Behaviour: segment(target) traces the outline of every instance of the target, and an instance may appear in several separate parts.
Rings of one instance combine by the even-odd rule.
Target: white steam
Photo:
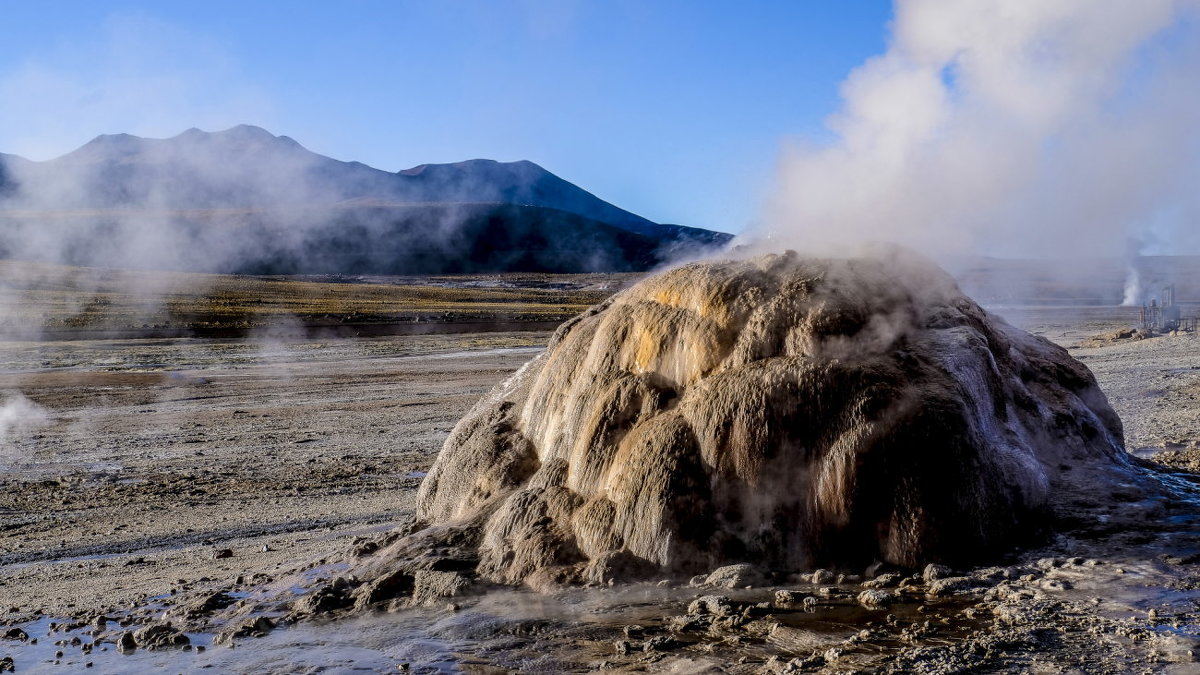
[[[1200,90],[1194,83],[1200,68],[1200,3],[1196,0],[1056,0],[1052,2],[897,0],[889,48],[852,72],[842,86],[843,107],[827,121],[837,140],[825,146],[805,145],[790,148],[782,161],[779,188],[767,211],[775,231],[756,233],[808,251],[865,241],[891,240],[939,257],[977,254],[1037,257],[1120,256],[1129,235],[1148,232],[1175,246],[1196,244],[1195,224],[1200,208],[1195,183],[1200,174]]]
[[[1127,270],[1127,274],[1123,293],[1122,306],[1136,306],[1141,304],[1143,295],[1141,276],[1139,271],[1135,266],[1130,265]]]
[[[21,463],[21,442],[36,429],[47,424],[50,420],[49,412],[19,393],[15,392],[6,395],[0,406],[0,469]]]

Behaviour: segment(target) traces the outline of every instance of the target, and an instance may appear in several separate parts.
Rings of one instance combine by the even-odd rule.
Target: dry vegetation
[[[268,277],[79,268],[31,262],[0,261],[0,305],[5,309],[2,328],[19,333],[90,331],[131,331],[242,330],[280,324],[313,326],[376,325],[422,322],[468,322],[482,320],[508,322],[559,322],[606,298],[637,275],[554,275],[542,274],[439,277]]]

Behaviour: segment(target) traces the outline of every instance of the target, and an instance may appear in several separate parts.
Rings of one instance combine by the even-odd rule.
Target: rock
[[[193,606],[191,612],[195,614],[208,614],[232,605],[236,600],[223,591],[218,591],[207,596]]]
[[[8,672],[11,673],[16,673],[15,662],[11,656],[6,656],[0,659],[0,673]]]
[[[237,639],[247,637],[262,637],[270,633],[277,626],[273,620],[264,616],[249,617],[220,633],[214,640],[215,644],[230,645]]]
[[[706,614],[685,614],[687,615],[671,617],[668,623],[669,628],[672,632],[681,633],[706,629],[712,625],[714,616]]]
[[[354,604],[354,600],[350,597],[345,588],[340,588],[328,583],[315,591],[303,596],[294,602],[292,606],[293,613],[300,615],[320,615],[348,607]]]
[[[818,569],[812,573],[809,580],[811,584],[821,585],[833,583],[835,579],[834,573],[828,570]]]
[[[473,586],[473,581],[465,574],[458,572],[447,572],[431,570],[420,570],[413,574],[413,585],[410,604],[414,606],[431,605],[446,598],[456,597],[462,595]]]
[[[619,640],[614,643],[614,647],[617,654],[622,655],[628,655],[634,650],[630,642],[626,640]]]
[[[29,636],[24,630],[19,627],[11,627],[3,635],[4,639],[18,640],[22,642],[25,642],[29,640]]]
[[[950,568],[944,565],[934,564],[927,564],[923,570],[922,577],[927,584],[935,580],[951,576],[952,572]]]
[[[760,569],[753,565],[744,563],[724,566],[712,571],[705,580],[705,585],[723,588],[739,588],[747,586],[763,585],[766,581]]]
[[[886,607],[892,603],[895,599],[895,595],[891,592],[885,590],[875,589],[869,589],[861,592],[857,597],[858,603],[864,607],[870,609],[877,609]]]
[[[861,583],[863,587],[875,589],[888,588],[897,586],[904,577],[900,574],[894,573],[885,573]]]
[[[688,606],[688,614],[693,615],[698,615],[731,616],[737,614],[737,607],[728,597],[713,595],[706,595],[695,600]]]
[[[926,591],[927,595],[934,597],[945,597],[970,591],[980,587],[980,582],[972,577],[947,577],[937,579],[928,584]]]
[[[775,604],[783,606],[800,604],[807,595],[799,591],[780,589],[775,592],[774,597]]]
[[[213,551],[211,559],[215,560],[228,558],[233,557],[233,551],[227,548]]]
[[[414,574],[406,570],[393,570],[393,571],[378,577],[358,587],[352,594],[355,608],[361,610],[383,601],[403,596],[411,595],[414,587]]]
[[[134,635],[131,631],[125,631],[116,639],[116,647],[117,651],[123,653],[132,651],[136,649],[137,645]]]
[[[723,588],[757,584],[774,571],[861,566],[875,560],[910,569],[931,560],[957,565],[982,561],[1030,540],[1053,505],[1085,490],[1095,493],[1104,476],[1123,479],[1134,471],[1123,446],[1121,425],[1088,369],[1055,344],[1012,327],[962,295],[952,278],[928,262],[898,251],[881,251],[856,259],[804,258],[792,253],[743,260],[696,262],[645,279],[560,326],[547,350],[486,396],[454,427],[419,490],[415,518],[423,528],[477,528],[478,573],[484,581],[517,585],[549,569],[568,583],[585,583],[584,569],[620,551],[647,563],[664,575],[686,575],[751,559],[754,574],[720,583]],[[399,542],[373,557],[388,559],[412,548]]]
[[[181,632],[177,630],[169,623],[153,624],[142,628],[131,635],[137,647],[152,650],[175,648],[180,648],[190,644],[190,639]]]
[[[660,635],[647,639],[643,644],[643,652],[656,652],[669,651],[677,648],[683,646],[683,643],[668,636]]]

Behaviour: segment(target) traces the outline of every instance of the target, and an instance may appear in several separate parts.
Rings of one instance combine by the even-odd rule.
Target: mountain
[[[392,174],[357,162],[340,161],[311,152],[292,139],[245,125],[212,134],[193,128],[169,139],[150,139],[124,134],[100,136],[69,154],[42,163],[0,154],[0,254],[75,264],[230,272],[425,274],[447,272],[559,271],[637,271],[724,245],[731,235],[701,229],[655,223],[615,206],[531,162],[468,161],[451,164],[425,164]]]

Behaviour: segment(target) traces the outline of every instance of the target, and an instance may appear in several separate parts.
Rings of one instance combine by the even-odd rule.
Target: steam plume
[[[948,3],[931,0],[897,0],[888,49],[854,70],[842,85],[843,107],[827,121],[836,139],[828,145],[799,144],[784,153],[778,189],[767,210],[771,238],[809,250],[863,241],[891,240],[942,258],[964,254],[1052,257],[1075,256],[1121,256],[1128,236],[1148,232],[1174,247],[1196,243],[1192,226],[1200,210],[1194,187],[1200,168],[1200,91],[1193,83],[1200,62],[1200,1],[1188,0],[1014,2],[978,0]]]
[[[49,420],[49,414],[46,409],[34,403],[20,393],[9,393],[0,404],[0,469],[19,463],[21,459],[18,444],[24,436],[36,428],[45,425]]]

